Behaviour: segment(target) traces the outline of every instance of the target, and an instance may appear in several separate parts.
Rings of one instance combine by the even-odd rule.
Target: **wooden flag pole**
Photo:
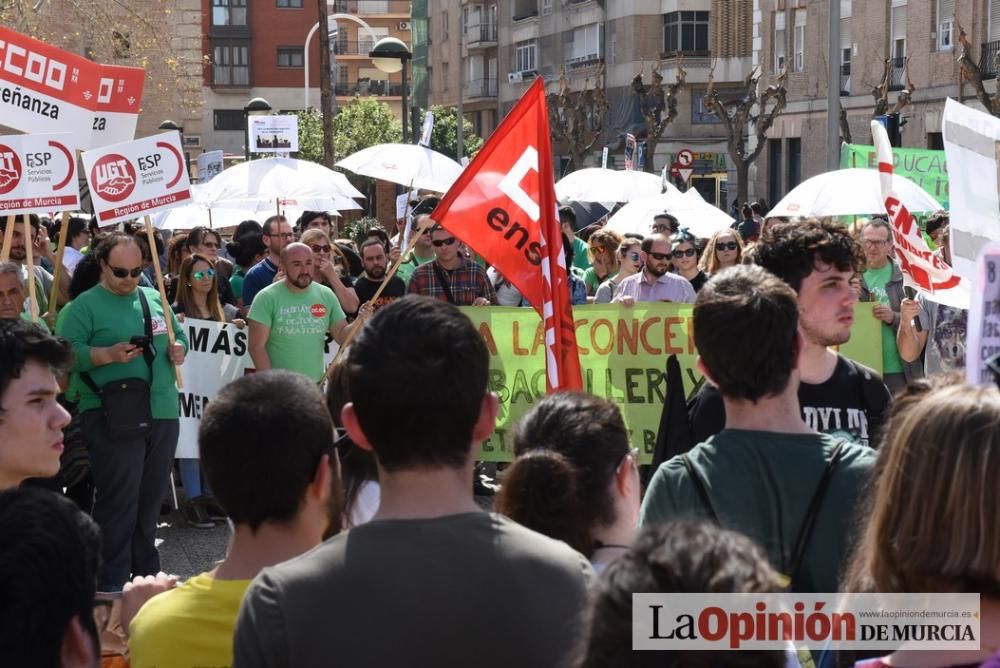
[[[33,248],[34,240],[33,229],[30,224],[29,214],[22,214],[22,222],[24,227],[24,231],[27,269],[27,274],[30,308],[30,319],[32,323],[37,323],[38,319],[38,309],[33,258]]]
[[[62,214],[60,230],[57,247],[55,265],[53,271],[53,283],[50,290],[48,305],[47,321],[50,328],[54,331],[55,327],[56,318],[58,311],[58,291],[62,273],[64,269],[63,265],[63,261],[68,234],[68,224],[70,216],[69,211],[64,211]]]
[[[166,325],[169,348],[172,350],[175,340],[173,328],[173,319],[171,307],[167,299],[163,277],[156,248],[154,233],[150,218],[147,214],[144,219],[148,243],[152,259],[158,288],[161,298],[163,314]],[[173,365],[177,387],[183,389],[183,380],[180,366]]]
[[[435,223],[429,218],[418,229],[411,239],[406,249],[386,273],[376,292],[371,299],[370,304],[376,302],[402,263],[404,258],[413,250],[421,235]],[[360,329],[360,323],[356,322],[349,330],[344,341],[340,346],[334,358],[326,369],[322,378],[319,382],[320,386],[327,381],[332,370],[338,360]]]
[[[10,255],[10,251],[13,238],[14,226],[17,218],[13,215],[8,215],[7,217],[3,245],[2,250],[0,250],[0,262],[8,262]]]

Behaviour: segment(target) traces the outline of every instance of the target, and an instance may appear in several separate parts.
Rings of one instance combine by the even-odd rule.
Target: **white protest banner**
[[[992,242],[985,247],[978,260],[976,275],[973,282],[974,288],[968,317],[966,355],[966,374],[967,382],[972,385],[994,385],[993,374],[986,364],[988,359],[1000,353],[1000,242]]]
[[[197,166],[198,182],[202,184],[206,183],[223,171],[224,165],[224,152],[221,150],[206,151],[197,157]]]
[[[0,124],[28,133],[70,132],[74,137],[73,145],[81,147],[89,146],[94,122],[94,111],[99,88],[101,65],[80,56],[0,26]]]
[[[250,139],[252,152],[261,153],[295,152],[299,151],[298,138],[298,117],[291,114],[285,115],[263,116],[253,116],[249,118]]]
[[[188,338],[189,351],[181,368],[186,385],[179,395],[180,419],[180,433],[175,457],[180,458],[198,458],[197,433],[200,422],[206,408],[224,386],[253,371],[253,364],[248,351],[248,328],[240,329],[231,324],[188,318],[182,323]],[[328,335],[324,362],[327,366],[332,362],[338,346]]]
[[[190,184],[178,133],[172,131],[137,140],[83,152],[83,164],[95,212],[99,225],[106,225],[172,208],[191,200]]]
[[[892,177],[893,171],[892,148],[885,128],[879,121],[871,121],[871,129],[877,155],[881,189],[891,224],[896,259],[904,275],[904,283],[918,289],[933,301],[950,307],[968,309],[970,301],[970,282],[965,280],[929,249],[914,218],[893,190]]]
[[[90,140],[82,149],[90,149],[134,140],[145,80],[145,69],[112,65],[101,65],[98,92],[95,102],[95,109]]]
[[[79,187],[76,168],[77,164],[71,134],[67,133],[0,136],[0,212],[10,215],[29,213],[39,214],[62,211],[72,211],[80,208]]]
[[[952,263],[957,273],[973,281],[979,255],[989,241],[1000,241],[1000,172],[998,168],[998,142],[1000,138],[1000,119],[955,101],[947,99],[943,119],[943,134],[950,191],[950,238]]]

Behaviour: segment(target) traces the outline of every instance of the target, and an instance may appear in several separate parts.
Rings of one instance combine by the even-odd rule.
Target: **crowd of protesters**
[[[649,234],[623,236],[598,224],[580,230],[572,207],[560,209],[572,303],[691,302],[699,370],[708,380],[687,404],[692,443],[646,472],[616,403],[582,392],[557,392],[538,399],[515,427],[513,461],[501,473],[496,498],[473,495],[477,448],[494,430],[500,401],[488,388],[489,354],[483,337],[457,306],[527,305],[514,286],[425,213],[397,223],[395,240],[378,227],[356,240],[338,239],[333,217],[309,211],[293,224],[281,216],[241,224],[226,244],[219,232],[202,226],[149,245],[144,228],[103,232],[73,218],[55,305],[39,302],[43,317],[60,305],[58,318],[29,323],[26,281],[36,281],[36,296],[51,294],[54,256],[41,220],[17,225],[7,263],[0,263],[0,656],[14,665],[98,666],[111,598],[131,666],[588,666],[996,665],[1000,643],[1000,521],[993,489],[1000,474],[1000,390],[964,385],[953,372],[964,368],[965,313],[904,292],[888,223],[876,218],[853,226],[822,220],[764,221],[755,202],[732,227],[700,240],[666,211],[649,222]],[[981,651],[925,654],[769,651],[720,653],[633,651],[633,593],[762,593],[977,592],[981,594]],[[198,460],[179,460],[187,521],[194,527],[229,521],[232,539],[218,566],[182,582],[161,573],[155,534],[178,439],[178,394],[174,374],[188,350],[183,317],[226,322],[247,330],[255,372],[224,387],[201,416]],[[834,350],[849,339],[859,299],[882,324],[884,377]],[[89,496],[68,479],[67,455],[79,440],[89,456]],[[322,350],[327,336],[349,347],[327,375]],[[168,289],[164,303],[151,268],[154,254],[163,257]],[[947,239],[947,222],[936,216],[934,239]],[[25,243],[33,243],[38,264],[26,268]],[[413,252],[400,256],[406,234],[416,236]],[[400,268],[380,293],[380,285],[396,258]]]

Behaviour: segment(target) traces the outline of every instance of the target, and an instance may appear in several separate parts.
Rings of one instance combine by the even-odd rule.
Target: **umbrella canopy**
[[[357,174],[390,182],[413,188],[445,193],[463,171],[462,165],[448,157],[427,147],[414,144],[403,144],[392,143],[373,146],[357,152],[338,162],[337,166]]]
[[[649,235],[654,215],[661,213],[668,213],[676,218],[680,226],[688,228],[695,237],[707,238],[720,230],[727,229],[733,222],[733,218],[713,205],[706,203],[694,189],[690,189],[684,193],[674,192],[636,200],[625,205],[608,221],[607,228],[624,234],[628,232]]]
[[[351,184],[346,176],[313,162],[287,158],[268,158],[241,163],[225,170],[203,186],[202,199],[213,207],[225,203],[235,203],[241,207],[247,206],[250,200],[266,205],[269,201],[272,207],[278,199],[302,201],[316,199],[334,204],[329,209],[359,208],[351,200],[365,196]]]
[[[829,216],[886,214],[881,190],[878,170],[850,168],[827,172],[808,179],[794,188],[766,216]],[[908,178],[895,173],[893,177],[893,188],[902,201],[911,212],[936,211],[944,208],[936,199]]]
[[[586,168],[572,172],[556,183],[555,187],[557,199],[561,202],[579,201],[584,202],[628,202],[645,197],[649,197],[661,194],[663,187],[660,175],[632,170],[615,170],[603,168]],[[676,187],[668,183],[667,192],[680,194]]]
[[[576,222],[574,226],[574,232],[578,232],[583,229],[599,220],[607,214],[613,206],[611,202],[609,207],[599,202],[587,202],[573,201],[569,205],[574,211],[576,215]]]

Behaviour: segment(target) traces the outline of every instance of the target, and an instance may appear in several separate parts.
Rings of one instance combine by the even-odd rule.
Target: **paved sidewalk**
[[[200,529],[189,527],[183,518],[181,511],[174,511],[168,516],[160,517],[157,533],[157,546],[160,553],[162,570],[167,573],[177,575],[183,579],[214,568],[218,561],[224,558],[230,534],[228,523],[217,524],[213,529]]]

